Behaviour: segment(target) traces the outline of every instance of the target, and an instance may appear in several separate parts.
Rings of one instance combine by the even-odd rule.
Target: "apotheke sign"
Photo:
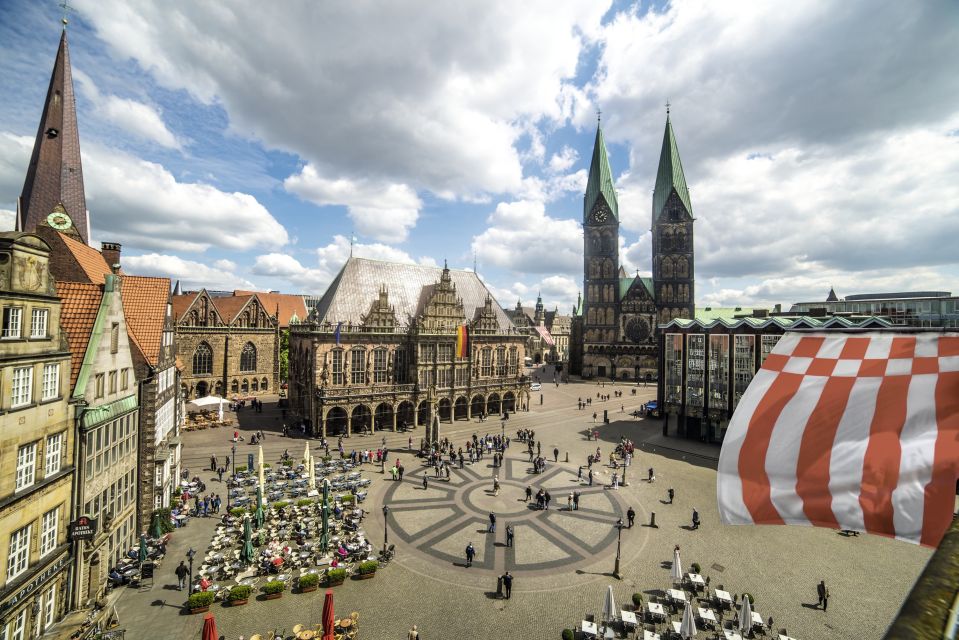
[[[97,521],[87,516],[81,516],[70,524],[70,536],[72,541],[81,540],[87,540],[91,539],[95,536],[96,532]]]

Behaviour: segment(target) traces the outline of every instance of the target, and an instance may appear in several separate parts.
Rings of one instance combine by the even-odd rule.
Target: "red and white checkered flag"
[[[718,467],[718,502],[722,522],[729,524],[800,524],[868,532],[935,547],[952,521],[959,466],[959,333],[894,334],[877,332],[861,334],[817,333],[787,333],[772,351],[745,392],[731,420],[723,444]]]

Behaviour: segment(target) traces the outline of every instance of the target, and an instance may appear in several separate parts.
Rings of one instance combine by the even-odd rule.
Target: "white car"
[[[542,384],[538,382],[531,383],[530,390],[531,391],[540,391],[542,388]]]

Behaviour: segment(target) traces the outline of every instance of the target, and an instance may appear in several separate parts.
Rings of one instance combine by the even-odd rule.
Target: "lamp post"
[[[620,572],[621,544],[621,533],[623,526],[622,517],[616,521],[617,533],[617,547],[613,577],[619,580],[621,579]]]
[[[382,510],[384,517],[384,536],[383,553],[386,553],[388,544],[388,517],[390,509],[387,505],[384,505]]]
[[[189,583],[188,591],[189,595],[193,593],[193,562],[196,551],[191,547],[186,554],[189,561],[190,585]]]

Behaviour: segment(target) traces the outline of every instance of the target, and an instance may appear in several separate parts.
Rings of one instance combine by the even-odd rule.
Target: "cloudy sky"
[[[123,242],[126,271],[182,279],[185,285],[321,293],[349,254],[352,235],[355,255],[468,268],[475,264],[504,306],[532,301],[540,289],[547,305],[568,309],[582,286],[582,197],[599,107],[616,177],[621,212],[621,260],[629,271],[649,274],[651,196],[668,98],[696,217],[696,272],[698,305],[764,305],[823,298],[832,284],[840,295],[880,290],[941,289],[959,292],[959,107],[959,4],[951,0],[921,2],[867,1],[613,3],[605,1],[318,2],[75,0],[69,31],[93,239]],[[59,38],[57,2],[6,0],[0,6],[0,223],[11,227]]]

